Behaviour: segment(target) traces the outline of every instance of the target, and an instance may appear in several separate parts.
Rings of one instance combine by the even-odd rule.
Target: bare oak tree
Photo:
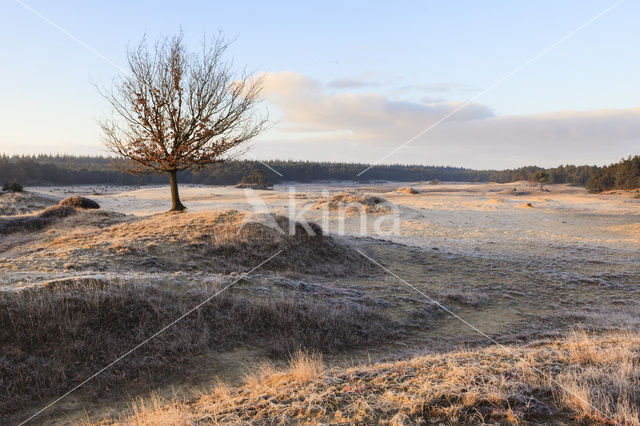
[[[186,51],[181,33],[176,36],[162,38],[150,49],[144,39],[137,48],[127,51],[129,73],[116,79],[111,90],[100,92],[113,108],[113,117],[101,122],[105,146],[118,157],[117,165],[122,170],[135,174],[155,172],[169,174],[173,211],[185,210],[178,193],[177,172],[191,168],[199,169],[207,165],[223,161],[227,155],[240,153],[238,147],[259,134],[265,127],[268,117],[255,114],[255,108],[261,100],[262,80],[243,73],[238,75],[232,71],[232,64],[222,58],[230,44],[221,36],[204,43],[201,53],[195,54]]]

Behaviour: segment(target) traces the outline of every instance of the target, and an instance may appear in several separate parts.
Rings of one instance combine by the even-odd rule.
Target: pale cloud
[[[471,167],[513,167],[526,164],[555,165],[562,163],[607,163],[640,151],[640,108],[596,111],[565,111],[540,114],[496,116],[487,105],[471,103],[391,157],[385,162],[461,165]],[[381,93],[331,93],[320,83],[304,75],[288,71],[265,74],[265,95],[269,104],[279,112],[281,119],[274,132],[266,138],[270,140],[260,152],[270,146],[285,150],[286,154],[271,152],[270,159],[279,155],[291,158],[373,162],[461,106],[460,102],[423,98],[422,102],[391,100]]]
[[[443,93],[450,92],[455,90],[466,91],[472,91],[473,89],[469,86],[457,83],[451,82],[437,82],[439,83],[427,84],[419,84],[407,85],[400,87],[400,90],[405,92],[410,91],[414,92],[418,91],[434,93]]]
[[[337,89],[353,89],[369,87],[374,87],[379,86],[379,83],[365,80],[348,78],[338,78],[330,81],[326,83],[326,87]]]
[[[325,132],[334,132],[342,137],[347,134],[351,139],[376,141],[394,139],[397,135],[412,132],[416,125],[427,126],[434,123],[443,116],[460,107],[459,102],[440,102],[422,103],[390,100],[380,93],[327,93],[320,83],[306,76],[288,71],[279,73],[266,73],[264,94],[270,103],[280,110],[283,116],[283,129],[288,131]],[[494,114],[488,107],[477,104],[469,104],[451,117],[451,121],[466,121],[490,117]]]

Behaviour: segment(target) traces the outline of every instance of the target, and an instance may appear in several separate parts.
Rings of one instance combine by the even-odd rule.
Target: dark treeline
[[[491,176],[490,181],[505,183],[524,180],[529,181],[533,175],[540,170],[545,171],[549,174],[549,183],[564,183],[576,185],[585,186],[591,175],[594,171],[600,169],[596,166],[585,166],[563,165],[555,168],[542,168],[534,166],[527,166],[516,169],[511,169],[494,172]]]
[[[326,163],[303,161],[284,161],[280,160],[266,161],[268,165],[279,172],[280,176],[258,161],[242,160],[234,160],[205,167],[198,171],[185,171],[180,173],[179,178],[180,183],[188,183],[212,185],[224,185],[235,184],[256,170],[261,170],[272,183],[280,183],[288,181],[307,182],[326,180],[338,180],[372,181],[381,180],[414,181],[438,179],[444,181],[488,181],[494,171],[480,171],[454,167],[387,165],[374,167],[359,177],[357,175],[369,166],[367,164],[347,163]],[[123,185],[163,184],[167,182],[167,176],[152,174],[141,176],[133,176],[115,169],[111,159],[106,157],[37,155],[39,156],[0,156],[0,182],[17,180],[25,185],[115,184]]]
[[[600,192],[615,189],[636,189],[640,188],[640,156],[635,156],[624,159],[620,162],[594,170],[586,184],[588,192]]]
[[[551,183],[566,183],[586,186],[592,192],[614,189],[631,189],[640,187],[640,157],[636,156],[606,167],[569,165],[546,169],[533,166],[499,171],[493,170],[477,170],[453,167],[409,165],[382,165],[373,167],[361,176],[357,176],[368,164],[273,160],[265,162],[284,176],[279,176],[259,162],[246,160],[235,160],[209,166],[197,172],[189,171],[182,172],[178,178],[181,183],[213,185],[234,185],[256,170],[261,170],[273,184],[289,181],[308,182],[327,180],[340,181],[427,181],[437,179],[441,181],[477,181],[510,182],[530,179],[539,170],[547,171]],[[166,175],[151,174],[142,176],[134,176],[114,169],[111,159],[104,157],[59,155],[13,156],[1,155],[0,160],[0,183],[7,181],[17,181],[25,185],[72,185],[95,184],[130,185],[165,184],[168,180]]]

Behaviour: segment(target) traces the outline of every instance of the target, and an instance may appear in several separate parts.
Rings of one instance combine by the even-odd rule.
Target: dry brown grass
[[[70,283],[13,293],[0,293],[0,414],[8,414],[37,401],[41,403],[66,391],[216,292],[217,288],[202,287],[181,293],[152,286],[102,282]],[[179,372],[184,376],[198,373],[198,367],[189,363],[193,356],[204,352],[229,350],[241,345],[256,348],[266,355],[284,357],[301,349],[328,352],[369,345],[392,338],[395,333],[395,326],[375,311],[358,305],[331,305],[321,300],[266,297],[254,300],[235,295],[228,290],[212,300],[85,385],[81,391],[89,397],[107,397],[124,389],[141,390],[162,380],[168,380]],[[298,359],[297,377],[313,379],[317,358]]]
[[[179,426],[192,424],[192,419],[189,418],[187,413],[183,410],[180,403],[171,403],[167,404],[163,399],[156,397],[149,400],[141,400],[134,409],[134,416],[135,420],[128,424],[139,426],[155,426],[159,425],[168,426]]]
[[[606,421],[608,416],[620,423],[640,426],[640,369],[638,345],[638,336],[631,334],[620,334],[614,337],[617,341],[604,345],[595,344],[594,339],[582,331],[578,331],[568,338],[558,357],[564,362],[582,367],[563,372],[557,376],[558,382],[564,387],[560,397],[561,401],[565,406],[578,413],[580,418]],[[603,412],[598,413],[594,408],[595,406]]]
[[[165,401],[164,405],[157,402],[115,419],[106,419],[101,423],[142,424],[151,417],[163,423],[162,413],[166,413],[167,420],[177,424],[242,423],[249,424],[334,423],[357,424],[420,424],[425,422],[466,423],[572,423],[576,422],[639,425],[639,375],[640,334],[623,333],[601,336],[591,336],[579,331],[563,339],[507,349],[495,347],[419,357],[408,361],[367,365],[353,368],[324,370],[315,362],[310,363],[308,355],[303,354],[292,360],[287,371],[275,371],[271,366],[249,377],[244,385],[237,388],[219,386],[209,394],[188,402]]]
[[[301,383],[306,383],[318,378],[322,374],[324,367],[321,355],[317,353],[310,354],[299,349],[294,355],[292,355],[289,361],[289,372],[295,379],[297,381]]]

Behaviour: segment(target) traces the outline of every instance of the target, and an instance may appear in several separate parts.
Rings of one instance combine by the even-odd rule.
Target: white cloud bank
[[[488,106],[473,102],[389,158],[385,162],[456,165],[479,168],[502,168],[533,164],[549,166],[564,163],[577,163],[602,164],[619,160],[623,156],[640,153],[640,108],[593,111],[564,111],[540,114],[496,116]],[[288,158],[317,160],[374,162],[460,106],[461,102],[425,99],[421,102],[392,100],[379,93],[348,93],[349,88],[366,87],[351,79],[347,84],[324,85],[302,74],[286,71],[266,74],[264,94],[269,105],[279,118],[279,124],[256,145],[254,153],[263,158]],[[329,89],[344,89],[337,92]]]

